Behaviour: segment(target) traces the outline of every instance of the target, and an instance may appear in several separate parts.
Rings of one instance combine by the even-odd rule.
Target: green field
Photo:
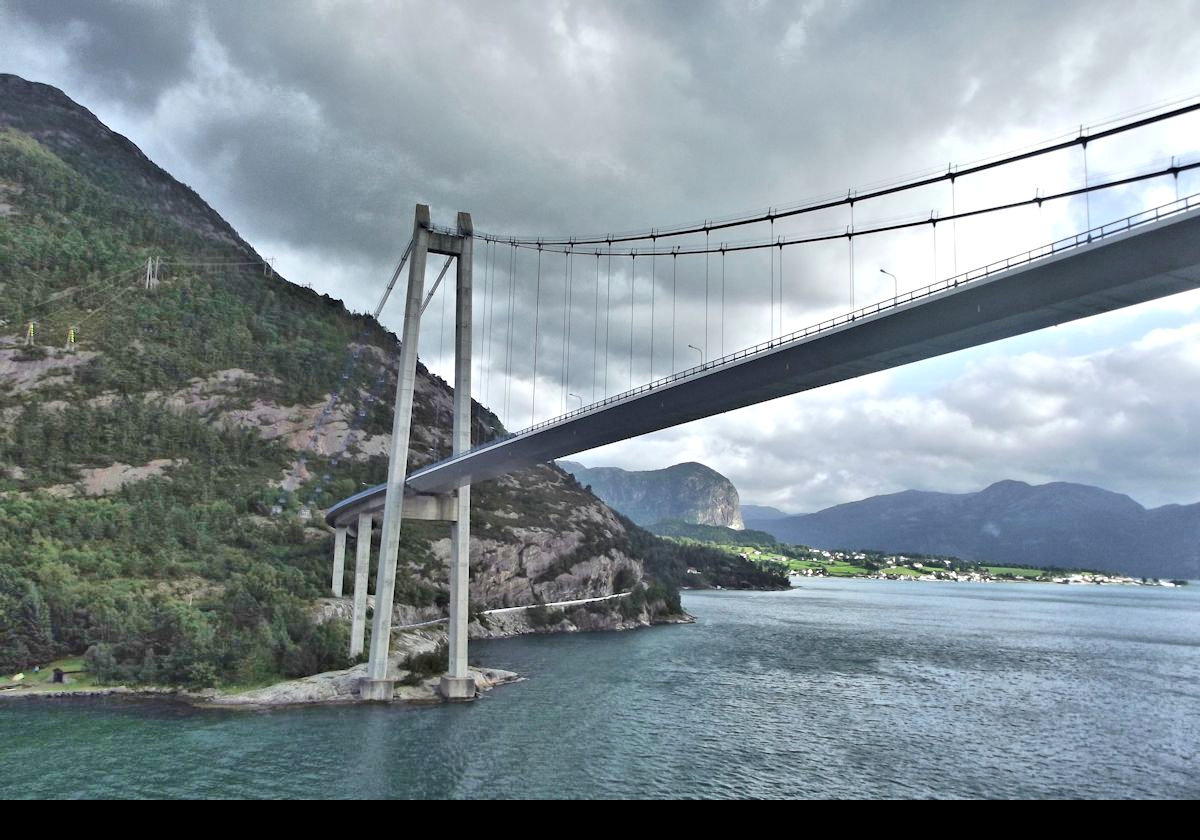
[[[985,566],[981,567],[986,570],[993,576],[1010,576],[1022,578],[1034,579],[1044,576],[1048,576],[1048,572],[1044,570],[1014,567],[992,566]]]
[[[934,570],[926,569],[919,570],[904,566],[895,566],[897,567],[886,568],[881,571],[884,573],[911,577],[915,578]]]
[[[802,573],[807,570],[822,570],[826,575],[834,577],[863,577],[876,574],[898,577],[918,578],[924,575],[950,572],[969,573],[981,573],[992,578],[1004,578],[1033,581],[1068,572],[1029,568],[991,565],[978,565],[958,559],[923,555],[892,555],[881,552],[825,551],[804,546],[779,544],[774,546],[707,543],[710,547],[734,556],[743,555],[751,562],[764,567],[785,568],[792,573]],[[687,545],[705,545],[704,541],[693,537],[668,537],[673,541]],[[920,564],[923,568],[913,568],[914,563]],[[897,563],[889,567],[888,562]]]
[[[18,685],[25,689],[45,691],[68,691],[94,688],[98,685],[91,674],[86,671],[86,666],[81,656],[52,661],[36,672],[29,670],[22,672],[25,676],[19,681],[15,682],[11,679],[15,674],[0,675],[0,690],[13,685]],[[66,672],[67,683],[52,683],[54,668],[59,668]]]

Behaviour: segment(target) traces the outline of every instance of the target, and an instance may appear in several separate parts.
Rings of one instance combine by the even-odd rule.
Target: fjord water
[[[519,638],[474,644],[472,659],[522,673],[528,680],[498,689],[474,704],[427,708],[357,707],[240,712],[194,710],[177,704],[100,700],[7,702],[0,706],[0,796],[13,797],[1200,797],[1200,589],[886,582],[817,579],[781,593],[686,592],[684,603],[699,623],[632,632]]]

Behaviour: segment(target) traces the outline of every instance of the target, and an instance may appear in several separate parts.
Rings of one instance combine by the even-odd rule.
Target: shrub
[[[613,580],[613,593],[630,591],[637,582],[637,580],[632,569],[628,567],[622,567],[615,574]]]
[[[559,624],[565,617],[564,611],[560,609],[552,609],[543,605],[539,605],[526,610],[527,617],[531,626],[539,629],[548,627]]]
[[[445,672],[448,660],[448,644],[444,642],[437,646],[434,650],[410,654],[402,662],[400,666],[409,673],[399,682],[403,685],[416,685],[428,678]]]

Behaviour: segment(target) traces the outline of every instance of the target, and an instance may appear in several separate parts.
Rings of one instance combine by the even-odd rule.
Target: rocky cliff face
[[[616,468],[588,468],[572,461],[560,461],[559,465],[573,474],[580,483],[591,488],[596,495],[640,525],[648,525],[668,520],[678,520],[694,524],[713,525],[738,529],[744,528],[737,490],[727,478],[702,464],[691,462],[653,471],[628,471]]]
[[[326,669],[342,646],[298,620],[328,587],[330,538],[317,513],[337,499],[384,479],[395,388],[396,336],[366,317],[264,269],[253,250],[211,207],[58,90],[0,74],[0,546],[0,618],[27,609],[35,618],[20,639],[0,635],[0,662],[25,663],[101,645],[104,666],[121,679],[205,681],[232,670],[242,681]],[[641,582],[644,572],[625,527],[606,505],[548,464],[480,485],[473,490],[472,597],[475,608],[505,607],[610,594]],[[398,610],[412,617],[445,612],[448,525],[405,523],[397,585]],[[419,366],[409,461],[414,466],[448,454],[452,391],[443,380]],[[475,403],[471,436],[479,443],[501,432],[499,419]],[[147,256],[162,260],[157,289],[146,289],[142,280]],[[25,347],[25,328],[36,320],[35,344]],[[73,326],[78,343],[69,351],[62,342]],[[37,522],[59,523],[42,537]]]

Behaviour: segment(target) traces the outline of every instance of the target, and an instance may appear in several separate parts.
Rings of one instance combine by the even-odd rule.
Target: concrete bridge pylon
[[[473,223],[469,214],[459,212],[456,231],[433,230],[427,205],[417,205],[413,231],[386,490],[382,511],[381,543],[375,590],[376,594],[367,672],[359,687],[361,700],[391,701],[396,675],[389,671],[390,635],[399,539],[403,517],[451,520],[451,537],[448,669],[438,688],[444,698],[454,700],[473,700],[477,688],[467,669],[467,633],[470,529],[470,484],[466,482],[440,500],[410,496],[411,511],[406,505],[405,490],[426,264],[429,252],[456,259],[456,341],[452,451],[455,456],[471,448],[471,382]],[[364,556],[369,560],[372,525],[359,519],[354,598],[355,628],[361,627],[360,604],[365,611],[366,579]],[[361,636],[352,632],[352,646],[361,651]]]

